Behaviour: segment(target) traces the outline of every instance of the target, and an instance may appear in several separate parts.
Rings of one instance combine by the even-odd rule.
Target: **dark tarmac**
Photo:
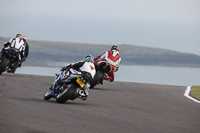
[[[68,101],[64,104],[58,104],[54,98],[48,101],[43,100],[43,96],[52,84],[54,77],[49,77],[32,75],[10,74],[3,73],[0,77],[0,95],[1,99],[0,106],[0,133],[80,133],[157,133],[195,133],[200,132],[200,104],[190,100],[183,95],[187,87],[185,86],[173,86],[124,82],[116,82],[110,83],[105,81],[103,85],[96,86],[96,88],[90,90],[90,95],[86,101],[82,101],[80,98],[73,101]]]

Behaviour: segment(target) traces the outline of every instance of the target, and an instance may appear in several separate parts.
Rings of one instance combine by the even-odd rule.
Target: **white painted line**
[[[189,94],[191,90],[191,86],[188,86],[185,92],[184,96],[185,96],[190,99],[198,103],[200,103],[200,101],[190,96]]]

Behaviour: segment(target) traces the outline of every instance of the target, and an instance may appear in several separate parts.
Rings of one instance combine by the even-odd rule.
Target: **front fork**
[[[56,83],[62,80],[62,71],[60,74],[56,75],[56,77],[51,88],[52,90],[51,91],[51,95],[55,97],[58,95],[57,90],[56,92],[56,87],[58,84]]]
[[[66,71],[61,71],[63,72],[59,72],[61,73],[57,75],[56,73],[56,77],[54,81],[52,86],[51,95],[55,97],[58,95],[57,87],[59,86],[61,91],[62,87],[66,84],[63,84],[63,80],[64,80],[68,77],[65,75],[69,74],[64,72]],[[64,75],[62,74],[65,73]]]

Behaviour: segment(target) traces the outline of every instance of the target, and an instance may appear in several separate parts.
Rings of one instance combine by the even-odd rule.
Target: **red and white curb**
[[[184,96],[185,96],[190,99],[198,103],[200,103],[200,101],[190,96],[189,94],[191,90],[191,86],[188,86],[185,92]]]

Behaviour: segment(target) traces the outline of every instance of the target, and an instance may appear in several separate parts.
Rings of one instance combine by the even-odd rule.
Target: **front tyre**
[[[1,61],[0,66],[0,74],[1,76],[2,72],[4,72],[6,67],[9,65],[10,61],[9,59],[5,58]]]
[[[50,88],[45,94],[44,96],[44,100],[48,100],[52,98],[51,92]]]
[[[64,88],[64,90],[62,92],[58,93],[57,98],[56,96],[56,101],[59,103],[65,103],[67,100],[72,99],[76,91],[77,86],[74,84],[65,85],[68,87]]]
[[[98,83],[99,85],[99,83],[102,78],[104,74],[102,71],[97,71],[97,72],[94,77],[90,85],[91,90],[93,87],[94,89],[94,85],[95,87]]]

